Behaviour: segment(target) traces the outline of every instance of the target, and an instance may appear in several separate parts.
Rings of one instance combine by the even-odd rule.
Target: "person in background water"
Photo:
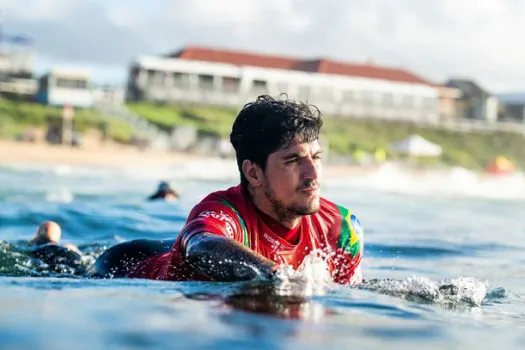
[[[172,188],[168,182],[164,181],[163,181],[161,182],[160,182],[157,189],[155,193],[148,197],[149,202],[150,201],[157,200],[172,201],[177,200],[180,196],[179,192]]]
[[[77,270],[81,267],[81,257],[82,255],[78,247],[70,243],[60,244],[62,233],[61,227],[55,221],[46,221],[39,225],[33,237],[28,241],[29,249],[25,250],[25,252],[28,256],[39,259],[48,265],[52,271],[53,270],[60,269],[60,265],[66,265]]]
[[[62,233],[61,227],[57,223],[53,221],[46,221],[37,227],[34,235],[28,244],[32,246],[38,246],[48,244],[53,244],[58,245],[61,239]],[[80,254],[79,248],[70,243],[61,244],[63,247],[79,254]]]
[[[361,262],[363,251],[363,231],[357,216],[350,210],[319,196],[322,174],[321,148],[318,137],[323,123],[320,111],[315,106],[286,99],[275,99],[269,96],[262,96],[244,106],[234,121],[230,137],[236,156],[240,177],[240,184],[208,195],[192,209],[183,228],[173,241],[136,240],[122,243],[112,247],[102,254],[88,272],[89,276],[106,278],[122,277],[177,281],[184,280],[219,281],[270,280],[278,278],[277,270],[282,263],[298,269],[308,255],[319,253],[324,258],[333,281],[343,284],[357,284],[362,281]]]

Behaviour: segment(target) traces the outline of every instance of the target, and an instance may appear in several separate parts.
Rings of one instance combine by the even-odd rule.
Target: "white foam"
[[[439,281],[433,280],[427,277],[413,276],[403,280],[382,279],[367,281],[360,286],[361,288],[406,299],[415,299],[438,304],[453,308],[463,306],[480,306],[487,295],[488,284],[472,277],[461,277]]]
[[[73,202],[74,198],[74,196],[72,192],[64,188],[57,189],[59,190],[48,192],[46,195],[46,201],[51,202],[69,203]]]
[[[280,280],[279,291],[282,294],[288,294],[306,296],[321,295],[325,294],[327,287],[333,282],[330,275],[329,268],[323,253],[318,251],[311,251],[305,258],[300,266],[296,269],[288,265],[282,264],[277,271],[277,276]]]
[[[459,167],[455,167],[436,170],[423,170],[419,171],[405,168],[399,164],[391,163],[380,167],[375,171],[365,174],[344,176],[332,180],[329,185],[339,187],[371,189],[396,193],[421,195],[448,196],[464,196],[503,199],[525,199],[525,177],[523,173],[496,176],[478,173]]]
[[[510,175],[492,176],[478,173],[459,167],[446,168],[435,170],[413,170],[396,163],[386,163],[375,170],[331,178],[324,182],[328,187],[369,189],[394,193],[439,196],[464,196],[503,199],[525,199],[525,177],[523,173],[517,173]],[[236,162],[232,159],[206,158],[200,158],[186,162],[145,168],[133,166],[116,169],[108,169],[67,166],[43,167],[16,166],[16,170],[37,172],[70,178],[88,178],[103,179],[108,178],[121,179],[122,177],[133,180],[156,182],[160,179],[177,180],[201,180],[231,182],[238,182],[239,176]]]
[[[172,165],[165,165],[152,168],[136,167],[129,167],[121,169],[124,175],[133,178],[141,180],[156,180],[161,179],[184,180],[200,180],[225,181],[238,180],[239,174],[235,160],[225,160],[217,158],[200,158],[197,159]]]

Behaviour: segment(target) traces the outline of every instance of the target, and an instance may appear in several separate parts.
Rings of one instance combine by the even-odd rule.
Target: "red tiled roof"
[[[238,65],[247,65],[259,67],[285,69],[291,69],[296,64],[297,60],[289,58],[240,52],[226,50],[212,49],[196,47],[189,47],[169,56],[183,59],[227,63]]]
[[[334,74],[372,78],[412,83],[417,83],[431,85],[432,83],[410,72],[403,69],[384,67],[362,64],[353,64],[324,60],[320,63],[318,71],[319,73]]]
[[[225,63],[242,66],[252,66],[270,68],[296,70],[321,73],[380,79],[403,82],[424,84],[429,85],[434,85],[433,83],[406,70],[397,68],[383,67],[371,64],[357,64],[324,59],[304,60],[286,57],[272,55],[249,53],[237,51],[198,47],[188,47],[167,56],[170,57],[192,60]]]

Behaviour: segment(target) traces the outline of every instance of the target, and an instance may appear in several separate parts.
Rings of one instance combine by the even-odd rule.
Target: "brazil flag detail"
[[[359,221],[357,217],[349,210],[341,206],[337,206],[340,213],[342,219],[341,224],[340,233],[338,243],[338,247],[349,253],[354,257],[358,255],[361,251],[362,247],[362,239],[363,231]]]

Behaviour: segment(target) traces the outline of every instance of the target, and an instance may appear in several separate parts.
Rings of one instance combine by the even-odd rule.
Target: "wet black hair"
[[[242,185],[246,186],[248,182],[243,173],[242,166],[244,160],[250,160],[265,170],[268,156],[278,150],[289,145],[293,138],[297,137],[303,142],[311,142],[319,138],[319,134],[323,123],[321,113],[316,106],[288,99],[286,95],[282,95],[276,98],[266,95],[262,95],[252,102],[247,103],[241,110],[234,121],[230,137],[231,143],[235,150]]]

